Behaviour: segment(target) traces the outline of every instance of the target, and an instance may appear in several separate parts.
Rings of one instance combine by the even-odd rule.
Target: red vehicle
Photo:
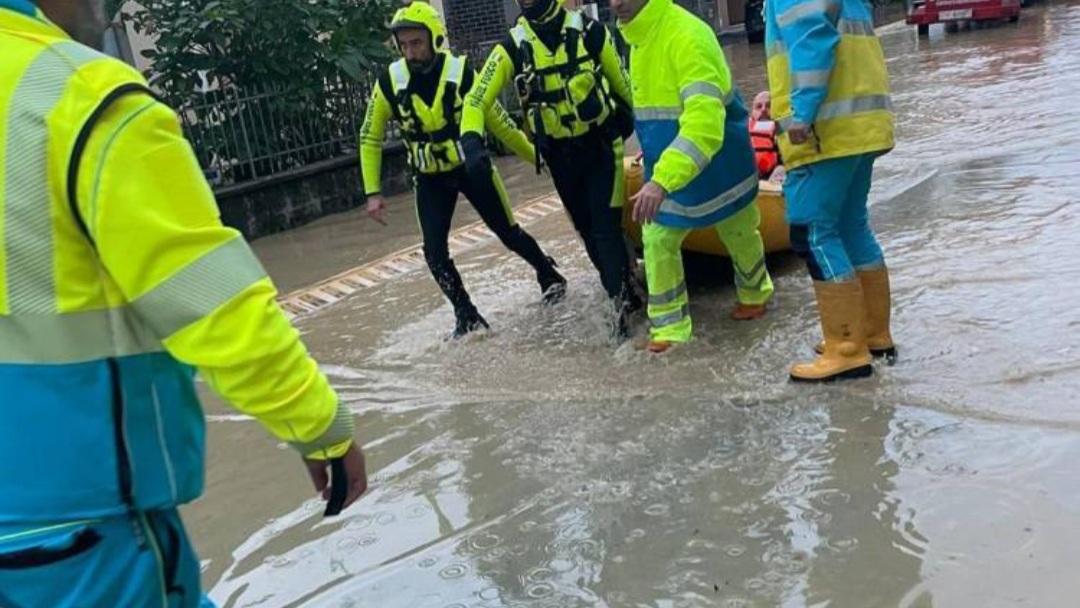
[[[1018,20],[1021,9],[1021,0],[914,0],[910,6],[906,20],[908,24],[916,25],[920,35],[927,35],[930,24],[937,23],[946,23],[947,27],[955,27],[964,22],[1003,20],[1014,22]]]

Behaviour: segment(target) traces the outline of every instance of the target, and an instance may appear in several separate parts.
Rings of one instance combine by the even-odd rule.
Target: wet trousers
[[[562,140],[551,139],[542,153],[552,176],[554,184],[575,229],[581,237],[590,260],[598,272],[607,295],[613,300],[627,297],[630,274],[629,258],[622,228],[622,207],[625,197],[625,180],[623,164],[623,144],[620,138],[610,139],[598,131],[581,136]]]
[[[874,270],[885,266],[882,250],[870,226],[867,202],[876,154],[863,154],[827,160],[799,167],[788,172],[784,186],[787,209],[787,219],[790,226],[792,247],[806,262],[813,280],[841,282],[854,279],[858,270]]]
[[[425,259],[432,274],[441,289],[457,312],[474,308],[460,275],[450,256],[448,244],[449,232],[459,193],[464,195],[476,210],[484,223],[495,233],[503,245],[529,263],[540,275],[554,271],[551,260],[545,255],[533,237],[523,230],[514,219],[508,194],[496,169],[492,168],[490,179],[473,179],[462,167],[450,172],[432,175],[418,174],[415,183],[415,191],[417,218],[422,234]]]
[[[642,234],[648,290],[648,314],[651,325],[650,333],[653,340],[671,342],[688,342],[692,337],[692,328],[681,248],[682,243],[691,230],[650,223],[643,226]],[[744,304],[758,305],[765,304],[772,296],[774,287],[765,264],[765,253],[762,239],[758,230],[761,218],[757,205],[752,203],[737,213],[713,226],[732,259],[738,301]]]
[[[0,605],[4,608],[110,608],[114,607],[165,608],[213,608],[213,604],[201,593],[199,563],[176,509],[170,509],[97,520],[28,525],[0,524]]]

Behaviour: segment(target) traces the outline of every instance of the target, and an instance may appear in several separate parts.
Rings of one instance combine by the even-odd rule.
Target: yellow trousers
[[[642,234],[649,296],[648,307],[652,340],[672,342],[688,342],[693,334],[682,257],[681,245],[691,229],[674,228],[652,223],[644,226]],[[764,304],[772,297],[774,287],[765,264],[764,245],[758,229],[760,222],[760,211],[754,203],[713,226],[732,259],[738,300],[743,304],[754,305]]]

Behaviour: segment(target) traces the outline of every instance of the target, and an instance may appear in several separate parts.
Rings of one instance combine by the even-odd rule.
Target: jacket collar
[[[620,21],[618,25],[627,43],[633,46],[642,46],[652,38],[673,4],[673,0],[649,0],[638,14],[629,23]]]

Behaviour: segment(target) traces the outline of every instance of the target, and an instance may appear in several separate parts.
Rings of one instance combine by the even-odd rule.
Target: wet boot
[[[537,278],[542,294],[542,300],[545,305],[552,305],[556,304],[564,299],[566,292],[567,280],[556,270],[557,265],[552,258],[547,257],[547,266],[537,271]]]
[[[863,290],[866,306],[867,345],[872,356],[876,358],[884,358],[888,365],[893,365],[897,358],[897,350],[890,333],[891,301],[891,294],[889,276],[886,267],[877,270],[867,271],[859,271],[857,275]],[[821,355],[824,351],[824,340],[815,346],[815,351]]]
[[[884,358],[889,365],[894,364],[898,355],[890,330],[891,304],[891,294],[889,277],[887,268],[883,267],[875,270],[857,272],[863,290],[866,306],[866,327],[868,348],[873,356]]]
[[[449,339],[459,339],[472,332],[484,329],[489,329],[489,325],[474,306],[470,302],[467,306],[455,309],[456,325]]]
[[[489,328],[488,322],[480,315],[466,290],[461,277],[452,260],[432,263],[429,259],[429,267],[438,285],[452,305],[454,309],[456,321],[454,330],[447,339],[458,339],[473,331]]]
[[[811,362],[794,364],[790,371],[791,380],[799,382],[825,382],[841,379],[865,377],[872,374],[872,359],[866,343],[865,304],[861,283],[857,280],[841,282],[826,282],[816,281],[814,285],[822,330],[825,337],[824,352]]]
[[[611,341],[617,344],[624,342],[630,337],[630,316],[632,314],[628,305],[622,298],[616,298],[612,300],[613,309],[611,317],[610,335]]]

